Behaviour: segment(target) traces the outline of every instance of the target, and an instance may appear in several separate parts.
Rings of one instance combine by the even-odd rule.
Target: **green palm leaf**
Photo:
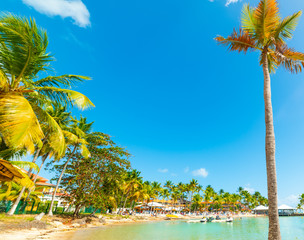
[[[35,144],[41,145],[41,140],[44,136],[39,124],[36,116],[29,102],[23,97],[18,95],[8,94],[2,94],[0,97],[0,131],[5,142],[10,148],[15,148],[19,149],[26,148],[30,153],[34,153],[35,149]]]

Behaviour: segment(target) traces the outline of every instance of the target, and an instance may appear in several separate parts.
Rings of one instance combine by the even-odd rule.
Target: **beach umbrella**
[[[165,206],[161,204],[156,202],[151,202],[147,204],[149,207],[163,207]]]

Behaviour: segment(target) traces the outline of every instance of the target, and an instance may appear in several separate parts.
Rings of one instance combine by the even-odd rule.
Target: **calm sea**
[[[267,240],[268,223],[268,219],[260,217],[258,218],[245,218],[238,220],[236,220],[232,223],[189,223],[182,221],[170,221],[147,223],[113,226],[104,227],[76,232],[72,239],[75,240],[152,240],[231,240]],[[280,217],[280,222],[282,237],[283,240],[304,239],[304,217]]]

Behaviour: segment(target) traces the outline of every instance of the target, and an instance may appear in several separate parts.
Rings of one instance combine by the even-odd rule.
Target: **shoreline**
[[[60,239],[65,240],[72,239],[75,232],[81,231],[85,231],[96,228],[106,227],[110,227],[122,225],[137,224],[157,222],[164,221],[174,221],[183,220],[200,219],[204,216],[198,215],[200,216],[179,215],[178,218],[171,218],[170,220],[164,215],[156,216],[147,216],[138,215],[134,216],[130,216],[124,217],[118,216],[104,217],[102,216],[90,218],[86,217],[81,219],[77,219],[73,221],[68,221],[68,223],[64,223],[60,222],[58,216],[50,217],[46,217],[47,223],[47,229],[37,229],[37,228],[14,230],[7,230],[0,234],[1,240],[8,240],[15,239],[13,240],[49,239],[53,240]],[[248,214],[244,215],[233,215],[232,217],[236,219],[244,217],[265,217],[264,215],[260,215]],[[81,224],[86,218],[90,220],[89,223]],[[214,216],[217,214],[213,214],[209,216]]]

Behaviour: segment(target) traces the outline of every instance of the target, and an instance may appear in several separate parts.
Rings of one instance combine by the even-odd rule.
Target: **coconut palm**
[[[125,208],[128,199],[129,199],[133,198],[135,193],[135,195],[140,194],[140,190],[142,186],[142,179],[140,176],[140,172],[134,169],[133,171],[127,172],[123,183],[122,184],[122,198],[121,200],[122,202],[124,197],[124,202],[122,208],[120,211]]]
[[[202,201],[203,199],[201,195],[200,194],[196,194],[194,195],[193,196],[193,202],[191,206],[191,210],[192,209],[195,211],[200,210],[202,206]]]
[[[197,190],[198,185],[199,187],[198,181],[194,179],[192,179],[188,185],[188,190],[190,193],[189,210],[190,208],[190,207],[192,204],[192,200],[194,192],[198,191]]]
[[[60,103],[67,103],[78,106],[82,109],[93,105],[91,101],[84,95],[75,91],[68,89],[76,83],[89,79],[88,77],[73,75],[49,76],[39,79],[39,76],[44,75],[50,68],[50,63],[53,59],[47,52],[48,41],[46,32],[42,29],[38,27],[33,19],[27,19],[8,14],[0,17],[0,119],[0,132],[1,136],[8,148],[19,149],[25,148],[30,153],[34,153],[36,144],[41,147],[45,135],[39,121],[46,122],[50,125],[55,124],[43,108],[46,102],[54,101]],[[58,138],[57,144],[60,145],[59,140],[63,138]]]
[[[171,191],[172,193],[172,189],[174,185],[172,181],[169,180],[165,182],[164,187],[168,189],[170,193]]]
[[[232,34],[226,38],[219,36],[215,38],[219,43],[227,46],[231,51],[246,52],[249,50],[260,52],[260,64],[262,65],[264,76],[264,101],[265,105],[266,145],[267,182],[268,188],[269,210],[269,231],[268,238],[272,240],[281,239],[279,223],[277,200],[277,184],[275,154],[275,141],[273,121],[273,115],[271,97],[271,92],[270,73],[274,72],[278,66],[282,66],[291,72],[297,73],[301,71],[304,63],[304,54],[296,51],[287,46],[285,41],[292,38],[292,34],[296,27],[301,11],[282,19],[279,14],[278,4],[276,0],[261,0],[255,9],[246,4],[242,13],[242,27],[238,30],[234,30]]]

